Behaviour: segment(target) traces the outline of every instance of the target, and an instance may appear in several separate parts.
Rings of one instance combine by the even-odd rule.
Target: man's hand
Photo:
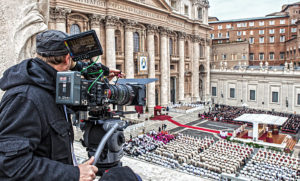
[[[120,78],[124,78],[125,76],[126,75],[119,70],[117,69],[113,69],[111,68],[109,69],[110,71],[108,78],[110,80],[111,80],[116,76],[118,76]]]
[[[98,168],[96,166],[92,165],[93,161],[94,161],[94,157],[91,157],[88,161],[82,164],[81,164],[78,166],[80,171],[80,180],[78,181],[93,181],[96,177],[96,173],[98,172]]]

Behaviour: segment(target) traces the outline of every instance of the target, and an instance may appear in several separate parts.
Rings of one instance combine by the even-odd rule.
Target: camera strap
[[[74,166],[78,166],[77,160],[75,155],[74,150],[73,144],[70,140],[70,145],[72,158],[73,164]],[[64,109],[65,116],[66,118],[66,120],[69,124],[69,121],[67,113],[66,105],[63,105]]]

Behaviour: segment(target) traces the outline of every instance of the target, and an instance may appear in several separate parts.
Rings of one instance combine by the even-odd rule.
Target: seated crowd
[[[221,140],[202,153],[200,153],[200,160],[201,162],[199,166],[207,169],[212,170],[218,173],[226,173],[231,174],[236,173],[239,168],[245,164],[247,159],[249,159],[253,151],[253,148],[248,146],[243,146],[240,144],[236,143],[232,143],[225,140]]]
[[[283,180],[287,181],[292,180],[296,180],[300,179],[297,175],[297,171],[300,167],[299,166],[300,162],[299,158],[291,157],[291,156],[284,153],[274,152],[260,149],[255,155],[246,165],[240,172],[240,175],[251,179],[265,180],[269,181],[278,180]]]
[[[154,150],[161,145],[164,144],[168,143],[171,140],[175,138],[174,136],[169,134],[164,131],[157,133],[154,131],[150,131],[149,134],[146,134],[138,136],[137,138],[131,139],[127,142],[124,145],[123,150],[124,150],[126,154],[133,156],[138,156]]]
[[[253,109],[242,107],[238,107],[223,105],[216,105],[214,108],[210,109],[210,111],[206,113],[205,111],[201,116],[201,114],[198,116],[203,118],[201,119],[207,119],[211,121],[216,121],[229,123],[236,124],[244,124],[244,122],[236,121],[234,121],[234,119],[244,114],[267,114],[277,116],[288,117],[288,119],[284,124],[282,127],[282,131],[283,131],[291,133],[297,133],[300,127],[300,116],[292,114],[276,112],[260,110]],[[248,126],[252,126],[252,123],[247,123]]]
[[[148,134],[140,135],[139,137],[129,140],[124,146],[124,150],[126,154],[151,163],[154,163],[168,168],[177,169],[181,171],[206,178],[217,180],[222,180],[221,173],[235,174],[252,179],[265,180],[294,180],[299,179],[297,176],[297,172],[300,168],[300,159],[292,157],[288,154],[268,151],[260,148],[254,156],[254,148],[250,146],[231,142],[223,139],[219,141],[215,142],[212,137],[206,137],[202,138],[179,134],[175,136],[163,131],[157,133],[153,130]]]
[[[205,105],[198,103],[181,103],[177,104],[173,104],[167,107],[172,108],[176,108],[185,106],[183,107],[189,107],[193,108],[198,107],[202,107]]]

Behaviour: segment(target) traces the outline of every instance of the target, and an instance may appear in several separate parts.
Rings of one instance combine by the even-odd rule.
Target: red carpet
[[[156,116],[150,119],[153,120],[167,120],[180,127],[184,127],[186,128],[198,130],[206,132],[215,133],[219,134],[221,132],[217,130],[210,129],[199,127],[192,126],[186,125],[181,124],[173,120],[172,121],[172,117],[167,115],[158,115],[160,116]],[[227,134],[230,136],[232,136],[232,134],[230,133]]]

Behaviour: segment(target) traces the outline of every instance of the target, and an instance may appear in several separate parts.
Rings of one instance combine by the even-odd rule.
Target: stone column
[[[205,51],[206,62],[207,66],[206,64],[206,73],[207,71],[206,77],[207,75],[206,80],[206,96],[209,100],[211,96],[210,89],[210,57],[211,53],[210,46],[210,42],[211,41],[207,40],[205,42],[205,47],[206,53]]]
[[[134,78],[134,51],[133,34],[133,28],[136,23],[135,22],[130,20],[126,20],[125,23],[125,70],[126,78]]]
[[[56,29],[56,25],[55,14],[55,7],[51,7],[53,8],[50,8],[49,16],[48,27],[49,30],[53,30]]]
[[[118,20],[118,18],[113,16],[107,16],[105,21],[106,29],[106,54],[105,52],[106,58],[106,66],[109,66],[107,67],[116,69],[116,60],[115,43],[115,27]]]
[[[100,42],[100,28],[101,20],[105,18],[100,15],[94,14],[93,14],[89,16],[91,27],[91,29],[95,31],[98,37],[98,38]]]
[[[155,78],[155,51],[154,33],[157,28],[157,27],[150,25],[148,25],[147,28],[147,49],[149,61],[148,66],[149,64],[148,71],[148,78]],[[155,82],[148,84],[148,89],[147,94],[148,92],[147,101],[149,114],[152,115],[154,114],[155,100]]]
[[[71,9],[63,8],[59,7],[56,7],[54,10],[56,22],[56,30],[59,30],[63,32],[66,32],[66,22],[67,14],[71,13]]]
[[[179,91],[178,89],[179,99],[177,99],[181,102],[183,102],[185,101],[184,96],[184,86],[185,88],[184,81],[185,63],[184,64],[185,54],[185,46],[184,48],[185,43],[184,41],[186,34],[182,32],[180,32],[178,33],[179,45]]]
[[[192,70],[193,74],[193,101],[199,101],[199,45],[200,37],[195,35],[193,38],[193,62],[194,62]]]
[[[167,106],[168,104],[168,83],[170,80],[169,81],[168,70],[168,65],[167,44],[167,32],[165,28],[160,28],[160,44],[161,42],[160,51],[160,66],[161,76],[160,80],[161,88],[161,105],[163,106]]]

